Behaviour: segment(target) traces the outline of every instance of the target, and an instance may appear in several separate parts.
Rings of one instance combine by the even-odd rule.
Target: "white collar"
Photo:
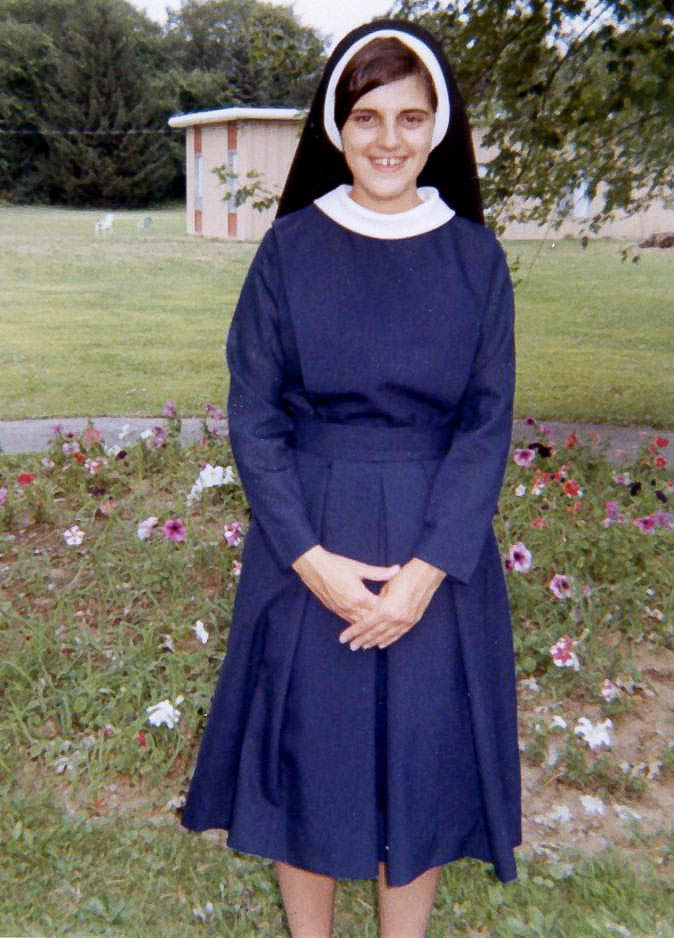
[[[409,210],[395,213],[378,212],[365,207],[354,201],[350,196],[351,186],[347,184],[342,184],[314,201],[315,205],[326,215],[338,224],[356,233],[375,238],[391,240],[417,236],[435,229],[443,225],[453,217],[455,213],[440,197],[437,189],[433,187],[423,187],[417,190],[422,203]]]

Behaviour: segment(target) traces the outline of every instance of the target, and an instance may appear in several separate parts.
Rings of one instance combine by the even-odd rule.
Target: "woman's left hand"
[[[444,571],[414,556],[396,575],[386,582],[378,594],[376,605],[356,622],[340,633],[339,639],[341,643],[349,643],[352,650],[367,649],[374,647],[384,648],[396,641],[416,624],[422,617],[433,595],[445,576]]]

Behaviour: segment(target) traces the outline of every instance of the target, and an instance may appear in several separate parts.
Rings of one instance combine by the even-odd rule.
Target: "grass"
[[[194,935],[228,938],[278,938],[285,933],[279,893],[269,863],[223,851],[215,842],[181,833],[169,816],[146,819],[93,817],[82,811],[66,811],[54,803],[54,794],[37,793],[18,799],[9,797],[2,821],[6,878],[0,924],[4,934],[31,936],[122,936],[126,938],[183,938]],[[562,851],[551,857],[532,857],[520,864],[520,881],[504,888],[492,877],[483,875],[478,864],[465,860],[444,870],[428,938],[477,935],[498,938],[614,938],[615,934],[667,938],[673,923],[667,885],[652,869],[627,865],[616,851],[594,859]],[[372,883],[348,883],[338,890],[337,916],[339,938],[374,938],[375,898]],[[661,858],[667,857],[667,838],[655,838],[649,848]]]
[[[137,222],[148,213],[119,212],[111,236],[94,239],[93,226],[99,213],[59,209],[2,207],[0,211],[0,275],[3,285],[0,385],[1,418],[114,414],[157,415],[167,397],[178,398],[185,414],[200,412],[205,401],[226,396],[227,381],[222,348],[232,310],[255,246],[191,238],[185,235],[183,209],[153,211],[151,227],[140,230]],[[577,241],[564,240],[551,244],[512,242],[507,248],[517,263],[519,378],[517,412],[521,417],[534,412],[538,418],[671,426],[674,409],[674,378],[670,364],[674,340],[674,309],[670,252],[643,252],[638,263],[621,260],[621,243],[595,240],[584,250]]]
[[[190,504],[186,497],[204,462],[229,465],[232,456],[212,417],[202,443],[183,450],[177,443],[178,421],[172,419],[166,442],[130,441],[126,453],[104,452],[93,431],[79,437],[80,454],[63,452],[64,437],[55,438],[49,457],[0,455],[0,864],[4,884],[0,934],[175,938],[192,935],[277,938],[285,934],[280,903],[269,863],[223,851],[217,840],[181,831],[169,801],[184,794],[226,641],[242,545],[227,545],[222,524],[247,521],[245,500],[238,483],[214,487]],[[674,844],[664,831],[674,763],[658,726],[666,725],[666,697],[656,694],[671,669],[674,608],[670,558],[672,533],[664,514],[650,534],[629,522],[668,510],[674,487],[654,440],[629,467],[631,485],[614,480],[616,469],[590,448],[568,443],[554,452],[539,448],[532,468],[510,462],[495,529],[505,555],[513,544],[525,544],[534,559],[530,571],[508,575],[520,676],[540,688],[522,693],[521,717],[528,818],[548,810],[550,797],[573,808],[578,836],[570,843],[561,829],[535,828],[520,859],[519,882],[504,887],[479,863],[464,861],[445,868],[429,937],[506,938],[669,938],[674,924],[667,870]],[[338,938],[375,936],[373,885],[361,882],[339,890]],[[613,722],[613,748],[592,751],[573,732],[580,715]],[[574,638],[580,669],[555,667],[549,648],[564,633]],[[169,699],[181,710],[177,727],[150,726],[146,707]],[[584,792],[605,799],[607,819],[588,819],[578,812],[578,799]],[[162,537],[161,524],[178,516],[186,523],[186,540],[175,544]],[[631,827],[615,821],[615,806],[627,803],[650,820]],[[138,540],[137,527],[150,514],[160,519],[150,540]],[[566,575],[569,595],[556,598],[548,586],[554,573]],[[581,853],[592,834],[616,844],[616,849]],[[62,533],[76,523],[85,533],[80,545],[67,546]],[[618,700],[608,703],[599,691],[606,677],[619,687]],[[606,501],[614,501],[624,520],[605,526]],[[203,645],[193,629],[200,618],[210,637]],[[552,728],[552,714],[565,716],[568,729]],[[556,763],[546,758],[553,744],[560,753]]]

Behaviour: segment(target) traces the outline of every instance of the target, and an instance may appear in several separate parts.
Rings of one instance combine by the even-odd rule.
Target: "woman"
[[[441,865],[465,855],[491,861],[503,882],[515,877],[513,849],[519,842],[519,779],[511,631],[501,561],[491,527],[508,452],[514,379],[512,291],[503,252],[484,226],[472,145],[462,102],[442,50],[426,32],[402,21],[379,21],[355,30],[338,45],[328,64],[306,124],[273,227],[261,244],[245,282],[228,337],[230,438],[252,513],[229,643],[182,821],[189,828],[227,827],[230,847],[275,859],[293,938],[330,936],[335,878],[378,878],[381,934],[388,938],[425,934]]]

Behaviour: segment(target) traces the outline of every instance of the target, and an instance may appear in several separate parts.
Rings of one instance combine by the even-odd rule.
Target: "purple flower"
[[[506,570],[524,573],[528,572],[531,568],[532,564],[532,555],[523,543],[518,543],[511,546],[508,557],[506,561]]]
[[[205,408],[208,416],[212,419],[217,421],[221,421],[225,419],[224,413],[220,407],[211,403],[206,403]]]
[[[529,448],[524,448],[522,449],[515,449],[513,456],[514,462],[518,465],[524,467],[528,467],[532,465],[536,455],[536,450]]]
[[[162,532],[165,538],[175,543],[178,543],[184,541],[186,532],[185,526],[182,520],[178,518],[179,519],[171,519],[164,524],[162,528]]]
[[[177,405],[175,401],[171,400],[165,402],[163,409],[162,415],[168,418],[173,418],[177,416]]]
[[[644,517],[633,519],[633,525],[637,527],[642,531],[646,533],[652,533],[658,525],[654,516],[646,516]]]
[[[613,500],[610,500],[605,503],[605,508],[606,514],[608,518],[615,519],[619,512],[619,506],[617,501]]]
[[[656,523],[657,527],[663,527],[669,530],[673,530],[674,528],[671,517],[671,513],[659,512],[655,512],[652,516]]]
[[[50,427],[49,432],[51,436],[56,437],[60,436],[65,426],[61,423],[56,423]]]
[[[549,584],[549,588],[557,598],[561,599],[569,597],[571,594],[571,584],[566,576],[559,574],[555,574]]]
[[[7,498],[8,493],[8,489],[5,487],[0,487],[0,507],[4,504]]]
[[[237,547],[243,536],[243,531],[241,523],[237,521],[235,521],[226,525],[224,529],[224,538],[229,547]]]

